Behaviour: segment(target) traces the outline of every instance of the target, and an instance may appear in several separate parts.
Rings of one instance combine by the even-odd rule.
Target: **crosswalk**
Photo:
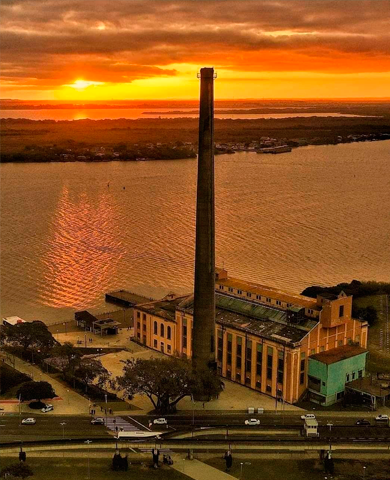
[[[107,420],[107,428],[115,432],[120,431],[130,432],[131,431],[140,431],[141,429],[137,427],[127,419],[123,417],[108,417]]]

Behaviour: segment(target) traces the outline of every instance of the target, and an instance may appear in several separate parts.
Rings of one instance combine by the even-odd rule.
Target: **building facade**
[[[308,371],[308,388],[311,401],[318,403],[324,406],[328,406],[343,400],[345,391],[346,384],[355,380],[364,378],[365,374],[366,359],[368,352],[366,349],[353,345],[346,345],[320,353],[314,355],[309,358]]]
[[[368,323],[352,318],[352,297],[341,292],[338,296],[319,296],[315,299],[228,277],[226,270],[216,268],[216,311],[215,348],[218,372],[224,377],[258,391],[289,403],[296,403],[308,389],[308,357],[342,346],[356,344],[363,348],[367,347]],[[192,351],[193,295],[178,296],[170,295],[162,299],[134,307],[135,337],[141,344],[169,355],[184,355],[191,358]]]

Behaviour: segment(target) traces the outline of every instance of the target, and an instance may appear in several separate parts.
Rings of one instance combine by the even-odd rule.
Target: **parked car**
[[[42,413],[46,413],[50,411],[54,410],[54,409],[53,405],[49,404],[46,404],[41,410]]]
[[[371,425],[370,421],[365,419],[360,419],[356,421],[356,425]]]
[[[309,414],[305,414],[301,416],[302,421],[303,420],[308,419],[316,419],[315,415],[310,413]]]
[[[377,421],[389,421],[389,416],[385,414],[381,414],[379,415],[374,419]]]
[[[260,425],[260,421],[259,419],[255,419],[251,418],[253,419],[245,420],[245,425],[255,426]]]
[[[155,419],[154,418],[153,424],[158,425],[167,425],[168,423],[166,418],[161,418],[163,417]]]
[[[21,423],[27,425],[34,425],[36,422],[36,420],[37,419],[29,417],[31,418],[24,418]]]
[[[105,422],[104,418],[100,417],[96,417],[91,420],[91,424],[94,425],[105,425]]]

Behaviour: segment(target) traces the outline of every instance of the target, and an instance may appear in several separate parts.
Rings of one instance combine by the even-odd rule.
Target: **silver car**
[[[25,425],[34,425],[36,423],[36,419],[31,417],[29,418],[24,418],[21,423]]]

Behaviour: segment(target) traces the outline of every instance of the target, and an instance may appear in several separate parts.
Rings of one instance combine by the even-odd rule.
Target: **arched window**
[[[160,329],[160,336],[163,337],[164,337],[164,324],[161,324]]]
[[[158,330],[158,326],[156,320],[154,323],[154,334],[156,334],[157,336]]]
[[[169,339],[170,341],[171,337],[171,328],[169,325],[167,328],[167,339]]]

